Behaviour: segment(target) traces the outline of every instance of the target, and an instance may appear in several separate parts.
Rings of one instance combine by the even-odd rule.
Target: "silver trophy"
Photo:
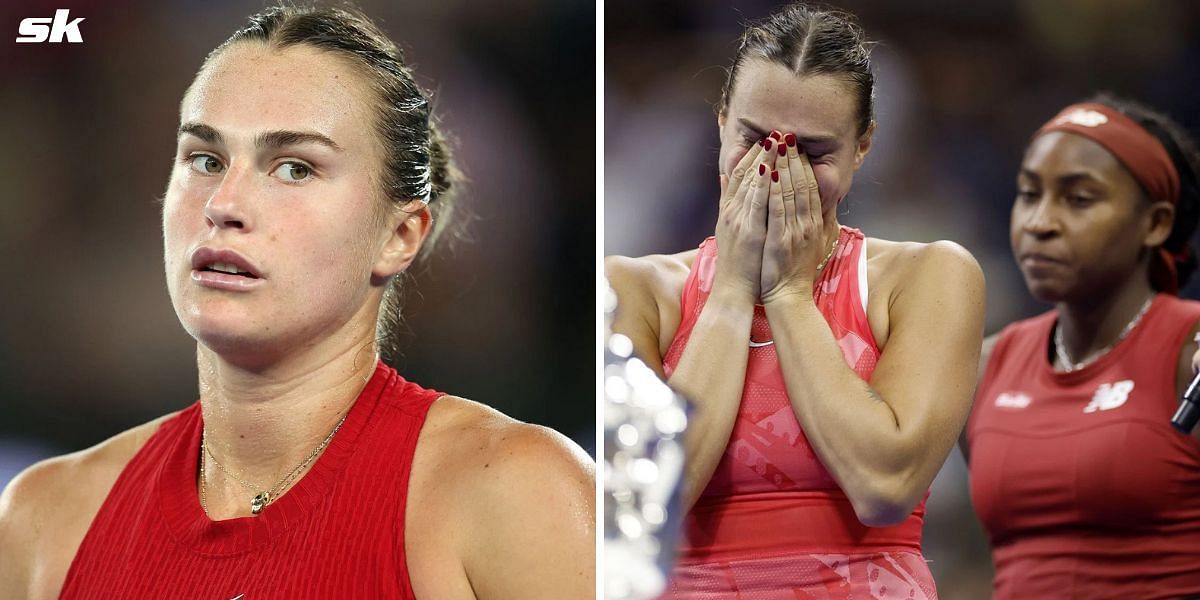
[[[604,437],[604,582],[605,598],[640,600],[655,598],[665,590],[682,518],[679,499],[684,463],[683,435],[687,424],[687,402],[661,381],[655,372],[633,354],[632,342],[625,336],[610,332],[617,301],[615,294],[608,286],[605,298]]]

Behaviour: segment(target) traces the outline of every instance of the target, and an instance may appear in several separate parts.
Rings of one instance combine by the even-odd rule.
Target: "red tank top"
[[[431,403],[443,394],[409,383],[381,361],[334,438],[306,475],[284,495],[256,516],[211,522],[200,507],[196,483],[202,421],[199,401],[164,423],[122,471],[92,523],[70,567],[60,598],[198,598],[251,600],[309,598],[413,598],[406,564],[404,526],[408,479],[418,435]]]
[[[1176,432],[1169,423],[1177,404],[1176,371],[1181,347],[1200,314],[1200,304],[1160,293],[1131,334],[1095,363],[1069,374],[1052,370],[1049,341],[1057,316],[1055,311],[1012,324],[1001,333],[986,368],[967,427],[973,504],[992,541],[996,598],[1175,598],[1200,594],[1200,445],[1195,438]]]
[[[740,406],[725,453],[684,524],[685,538],[666,598],[730,598],[732,594],[815,593],[822,597],[935,598],[934,582],[920,553],[924,499],[905,522],[893,527],[871,528],[860,523],[849,501],[810,446],[790,404],[764,308],[755,306],[750,339],[751,345]],[[860,230],[842,227],[836,251],[814,287],[814,297],[848,363],[863,380],[869,381],[880,355],[866,315],[866,242]],[[681,323],[663,361],[668,376],[675,369],[712,287],[718,250],[714,237],[702,242],[681,295]]]

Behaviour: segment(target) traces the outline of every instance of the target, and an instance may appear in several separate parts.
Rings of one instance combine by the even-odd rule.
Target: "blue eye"
[[[193,170],[203,174],[216,174],[222,172],[224,168],[220,161],[211,155],[204,154],[201,154],[190,157],[190,165]]]
[[[282,180],[286,182],[300,182],[305,180],[311,178],[312,172],[311,168],[304,164],[297,162],[286,162],[279,165],[273,173]]]

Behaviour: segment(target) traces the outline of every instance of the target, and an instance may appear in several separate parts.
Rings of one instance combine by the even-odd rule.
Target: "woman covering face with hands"
[[[983,277],[973,258],[957,244],[895,242],[871,238],[838,223],[836,211],[871,145],[873,79],[863,34],[849,15],[795,4],[745,29],[717,112],[720,137],[720,206],[716,234],[694,250],[674,255],[608,259],[607,274],[621,302],[613,329],[628,336],[643,359],[696,404],[688,432],[684,488],[685,538],[666,598],[726,598],[733,594],[803,593],[834,597],[933,598],[937,592],[920,550],[924,497],[967,417],[983,323]]]
[[[721,174],[722,201],[717,239],[728,238],[736,245],[742,246],[753,266],[757,260],[758,280],[748,279],[750,291],[765,304],[772,298],[785,294],[801,292],[811,295],[814,276],[824,269],[837,246],[837,219],[823,220],[819,189],[809,158],[798,146],[795,134],[772,131],[770,136],[759,141],[757,151],[752,149],[744,154],[734,171],[734,192],[727,175]],[[833,240],[822,258],[821,241]],[[757,162],[757,175],[747,172],[753,169]],[[746,273],[753,275],[754,266]]]

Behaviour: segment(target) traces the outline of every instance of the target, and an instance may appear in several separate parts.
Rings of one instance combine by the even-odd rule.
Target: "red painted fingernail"
[[[759,175],[761,176],[765,174],[766,172],[766,165],[762,163],[760,163],[759,168]]]
[[[778,155],[783,157],[786,153],[786,145],[782,143],[781,142],[778,146]]]
[[[758,145],[760,145],[760,147],[764,147],[765,146],[763,138],[758,141]]]
[[[779,180],[779,174],[777,170],[773,170],[771,174],[771,178],[773,182],[778,182]]]
[[[774,140],[770,138],[766,138],[764,141],[764,147],[767,151],[771,151],[774,141]]]
[[[779,131],[775,130],[773,130],[770,135],[770,137],[778,141],[782,139],[782,136]]]
[[[789,147],[796,147],[796,138],[794,134],[788,133],[784,138],[785,143]]]

